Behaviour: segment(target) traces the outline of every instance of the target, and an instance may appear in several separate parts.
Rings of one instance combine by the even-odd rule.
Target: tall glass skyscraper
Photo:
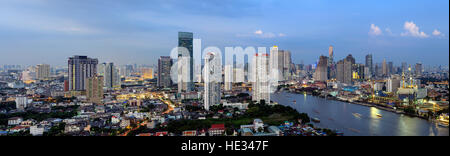
[[[189,32],[179,32],[178,35],[178,66],[178,92],[188,92],[192,91],[194,86],[193,79],[193,33]],[[188,50],[186,51],[183,50]]]
[[[366,54],[366,61],[365,59],[366,63],[365,65],[369,70],[369,75],[373,75],[374,74],[373,63],[373,59],[372,54],[368,54],[367,56]]]

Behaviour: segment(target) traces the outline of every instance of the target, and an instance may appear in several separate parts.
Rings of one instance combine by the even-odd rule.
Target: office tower
[[[367,56],[366,54],[366,58],[365,62],[366,61],[365,65],[368,69],[368,73],[366,78],[370,78],[373,74],[374,75],[373,59],[373,58],[372,54],[368,54]]]
[[[332,79],[336,78],[336,69],[334,61],[334,50],[333,46],[330,45],[329,50],[329,55],[327,69],[327,73],[328,79]]]
[[[88,101],[94,103],[98,104],[102,103],[103,97],[103,87],[104,81],[103,83],[104,77],[102,76],[95,76],[87,78],[86,77],[86,82],[85,86],[86,90],[86,97]]]
[[[422,76],[422,70],[423,72],[422,64],[421,63],[417,63],[415,66],[415,75],[418,76]]]
[[[355,65],[355,60],[350,53],[346,58],[338,62],[337,67],[337,81],[338,81],[345,84],[352,84],[353,65],[354,63]]]
[[[406,62],[402,62],[401,71],[402,73],[406,73],[408,69],[407,64]]]
[[[269,72],[270,68],[269,63],[269,56],[270,55],[266,54],[257,53],[253,58],[252,63],[252,74],[251,74],[253,82],[252,83],[252,100],[258,102],[262,101],[260,100],[265,100],[266,103],[270,103],[270,93]]]
[[[158,76],[157,83],[158,87],[169,88],[171,85],[172,87],[171,73],[171,69],[173,62],[170,56],[161,56],[158,60]]]
[[[86,56],[80,56],[76,55],[74,56],[69,58],[68,62],[68,66],[69,88],[70,91],[84,91],[85,89],[85,83],[86,79],[95,76],[97,72],[97,68],[98,60],[96,59],[89,58]]]
[[[48,80],[50,77],[50,65],[46,64],[40,64],[36,66],[36,79],[39,80]]]
[[[314,80],[317,81],[327,81],[328,79],[328,73],[327,75],[328,67],[328,57],[324,56],[320,56],[316,71],[315,70]]]
[[[344,63],[345,59],[343,60],[341,60],[337,62],[336,67],[337,70],[336,75],[336,80],[339,82],[344,83]]]
[[[352,77],[355,81],[356,80],[364,79],[364,70],[365,66],[362,64],[353,64],[353,68]]]
[[[394,69],[393,62],[388,62],[388,76],[389,76],[394,73]]]
[[[384,59],[382,65],[382,74],[384,77],[388,76],[388,67],[386,61],[386,59]]]
[[[282,50],[283,54],[284,54],[284,58],[283,63],[284,61],[283,68],[283,77],[284,75],[283,79],[286,80],[290,80],[292,75],[291,70],[291,61],[292,63],[291,56],[291,52],[286,50]]]
[[[233,65],[225,65],[224,68],[224,90],[226,91],[230,91],[232,90],[232,86],[234,79],[234,73],[233,75],[234,70]]]
[[[286,50],[278,50],[280,49],[276,46],[274,46],[271,48],[270,55],[270,66],[271,70],[277,70],[279,74],[275,74],[280,76],[274,79],[278,79],[280,81],[288,80],[290,79],[292,74],[291,71],[291,61],[292,63],[291,56],[291,52]]]
[[[334,59],[333,61],[334,57],[334,55],[333,46],[330,45],[329,48],[329,54],[328,63],[328,67],[331,67],[333,63]]]
[[[364,69],[364,79],[368,80],[369,79],[371,78],[370,70],[369,67],[365,66]]]
[[[387,92],[396,93],[401,86],[401,83],[402,79],[400,75],[396,74],[393,75],[388,79],[387,84]]]
[[[204,62],[205,62],[204,69],[204,90],[205,88],[204,97],[204,108],[205,110],[209,110],[210,106],[218,105],[220,104],[221,94],[220,86],[222,77],[222,72],[221,59],[220,54],[212,53],[214,52],[210,52],[206,54]]]
[[[114,63],[104,63],[104,72],[103,70],[104,76],[104,87],[107,89],[117,88],[120,87],[120,78],[119,73]]]
[[[179,93],[184,92],[188,92],[193,91],[194,84],[193,83],[193,33],[189,32],[179,32],[178,35],[178,48],[179,46],[178,53],[178,91]],[[183,50],[188,50],[186,51]]]

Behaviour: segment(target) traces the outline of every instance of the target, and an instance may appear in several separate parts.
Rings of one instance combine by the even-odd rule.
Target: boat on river
[[[320,122],[320,119],[318,118],[312,118],[312,121],[318,123]]]
[[[361,118],[362,115],[358,113],[353,113],[353,117],[354,116],[358,118]]]

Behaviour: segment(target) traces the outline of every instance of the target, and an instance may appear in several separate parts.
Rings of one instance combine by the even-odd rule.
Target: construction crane
[[[372,101],[374,104],[375,98],[375,83],[382,82],[386,82],[386,80],[369,80],[370,84],[371,82],[372,90]]]

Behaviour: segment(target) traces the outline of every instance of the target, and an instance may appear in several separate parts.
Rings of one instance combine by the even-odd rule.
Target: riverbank
[[[404,111],[391,108],[387,107],[377,104],[371,103],[367,103],[355,101],[352,101],[340,100],[337,98],[330,98],[322,96],[319,95],[321,94],[316,94],[308,92],[304,92],[308,95],[321,98],[328,100],[331,100],[343,102],[369,107],[374,107],[378,109],[394,113],[399,114],[406,115],[412,117],[416,117],[425,120],[430,121],[430,119],[418,115],[406,113]],[[286,92],[297,94],[305,94],[294,91],[288,91]]]

